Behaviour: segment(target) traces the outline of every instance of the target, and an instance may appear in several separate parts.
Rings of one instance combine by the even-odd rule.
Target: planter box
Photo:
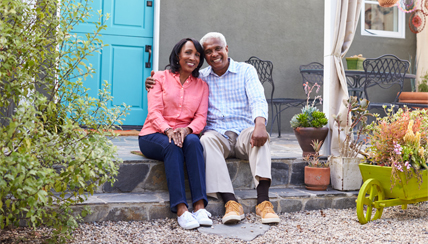
[[[359,165],[364,158],[350,158],[336,157],[332,157],[330,161],[331,177],[331,184],[334,189],[344,191],[359,190],[363,182],[362,177],[360,171]]]
[[[346,57],[347,67],[348,70],[363,70],[363,61],[367,58],[363,58],[357,57],[356,58],[350,57]]]
[[[372,178],[377,180],[380,182],[385,194],[385,198],[394,198],[398,199],[409,200],[422,198],[428,196],[428,170],[422,170],[422,183],[420,187],[415,177],[411,178],[408,182],[405,178],[404,173],[400,173],[401,183],[397,183],[391,191],[391,175],[392,167],[364,164],[360,164],[359,166],[363,180],[365,181]]]

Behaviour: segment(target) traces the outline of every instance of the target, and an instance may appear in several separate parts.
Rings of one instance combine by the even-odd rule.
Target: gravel
[[[412,205],[408,205],[408,209],[404,210],[399,206],[385,208],[381,219],[361,225],[358,221],[355,209],[346,209],[342,210],[332,209],[285,213],[280,215],[281,221],[279,225],[274,225],[263,235],[256,238],[249,242],[238,239],[225,239],[217,235],[203,234],[195,230],[184,230],[178,226],[176,219],[162,219],[146,221],[118,222],[103,222],[83,223],[74,231],[72,243],[391,243],[428,243],[428,201]],[[9,243],[21,241],[27,243],[41,243],[49,234],[49,228],[39,228],[35,231],[30,228],[21,228],[0,232],[0,243]],[[258,222],[254,213],[249,213],[243,223],[249,223]],[[221,218],[217,216],[213,218],[214,224],[219,224]]]

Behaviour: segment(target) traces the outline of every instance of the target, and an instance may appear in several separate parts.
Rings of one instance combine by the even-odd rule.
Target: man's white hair
[[[224,46],[227,46],[227,43],[225,38],[224,35],[218,32],[210,32],[208,33],[201,38],[200,43],[203,46],[205,42],[209,39],[213,38],[220,39],[221,42],[223,42]]]

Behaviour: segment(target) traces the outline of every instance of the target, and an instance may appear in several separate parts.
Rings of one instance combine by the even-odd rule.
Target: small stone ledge
[[[141,160],[142,156],[133,155],[140,158],[140,160],[126,160],[120,165],[118,175],[114,184],[106,183],[101,187],[97,189],[96,193],[142,193],[163,191],[167,191],[166,177],[164,171],[164,164],[160,161],[148,159]],[[308,164],[302,159],[272,159],[272,179],[271,188],[295,188],[302,187],[304,182],[304,167]],[[227,159],[227,164],[234,189],[255,189],[249,164],[247,160],[233,159]],[[186,189],[189,189],[186,182]]]

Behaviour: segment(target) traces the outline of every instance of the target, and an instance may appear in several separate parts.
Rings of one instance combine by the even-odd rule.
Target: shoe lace
[[[239,203],[238,203],[234,201],[231,201],[227,202],[225,207],[226,209],[226,214],[233,211],[239,214]]]
[[[181,216],[183,216],[185,221],[188,222],[193,221],[191,220],[195,220],[194,219],[191,213],[190,215],[190,212],[186,212]]]
[[[211,213],[209,212],[205,209],[201,209],[199,210],[195,213],[200,214],[204,213],[209,217],[211,217]]]
[[[274,209],[273,211],[273,206],[269,201],[265,201],[260,204],[261,206],[259,207],[263,210],[260,212],[262,212],[262,216],[264,216],[268,213],[272,213],[275,214]]]

